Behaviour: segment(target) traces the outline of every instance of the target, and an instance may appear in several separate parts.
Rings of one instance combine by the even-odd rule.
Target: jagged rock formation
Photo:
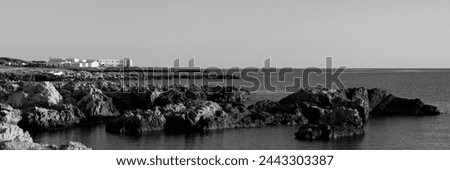
[[[91,89],[90,93],[84,96],[81,100],[77,102],[77,105],[84,114],[88,117],[109,116],[118,116],[119,114],[114,105],[112,99],[103,94],[100,90],[96,89]]]
[[[392,95],[389,95],[383,100],[372,110],[371,114],[375,116],[421,116],[434,115],[438,115],[441,113],[437,108],[437,107],[425,104],[419,99],[409,99],[399,98],[391,94]]]
[[[0,150],[59,150],[57,149],[65,150],[69,150],[80,149],[84,150],[91,149],[78,142],[70,142],[66,144],[59,146],[54,145],[44,144],[35,143],[31,137],[28,132],[23,131],[20,127],[16,125],[17,119],[21,120],[16,115],[15,109],[8,105],[4,103],[0,103],[0,107],[1,112],[0,119]]]
[[[133,134],[151,131],[163,130],[170,133],[198,132],[217,129],[238,128],[245,128],[280,125],[296,125],[301,126],[296,134],[297,139],[306,140],[330,140],[342,137],[360,135],[364,134],[364,124],[371,116],[415,116],[436,115],[441,113],[436,107],[425,104],[419,99],[406,99],[396,97],[381,89],[352,88],[345,90],[313,89],[301,89],[297,92],[289,95],[277,102],[268,100],[259,101],[247,107],[242,104],[247,99],[248,91],[230,86],[226,87],[216,86],[182,86],[178,85],[157,87],[152,85],[146,87],[138,85],[124,86],[120,84],[109,82],[71,82],[55,87],[50,82],[14,83],[0,84],[0,99],[12,105],[0,105],[0,113],[3,122],[12,125],[17,124],[27,130],[43,130],[80,125],[87,122],[100,123],[94,120],[105,117],[112,120],[107,125],[107,131],[113,133],[124,133]],[[11,127],[7,127],[11,130],[27,139],[25,133]]]
[[[163,130],[166,121],[165,117],[161,114],[159,110],[153,111],[155,112],[149,111],[137,111],[134,113],[131,112],[123,115],[113,120],[106,124],[106,132],[116,133],[137,134],[145,132],[155,131],[159,130]]]
[[[343,137],[349,137],[364,134],[364,127],[362,119],[359,115],[358,111],[354,109],[350,109],[342,107],[339,107],[332,110],[326,109],[317,109],[319,110],[318,114],[320,114],[319,118],[316,123],[309,123],[303,126],[295,133],[296,139],[305,140],[303,139],[312,140],[318,139],[321,140],[331,140]]]
[[[17,124],[21,119],[21,111],[16,109],[14,109],[9,105],[5,103],[0,103],[0,121],[8,124],[17,125]]]
[[[29,108],[24,110],[22,116],[23,117],[19,125],[24,129],[30,131],[37,131],[41,130],[50,129],[62,128],[76,125],[83,119],[85,118],[84,114],[76,107],[70,104],[65,104],[60,107],[55,109],[48,109],[39,107],[35,107]]]
[[[416,116],[437,115],[441,113],[436,107],[424,104],[420,99],[410,99],[398,98],[392,95],[387,95],[387,91],[378,89],[353,88],[343,91],[339,90],[317,89],[300,89],[299,91],[288,96],[279,101],[280,105],[290,111],[297,109],[306,117],[308,123],[300,127],[298,132],[295,135],[297,139],[322,140],[329,140],[339,138],[364,134],[364,123],[368,120],[369,116],[395,116]]]
[[[202,101],[180,112],[174,112],[165,114],[167,118],[167,122],[165,126],[165,130],[169,132],[191,132],[207,130],[218,129],[230,128],[231,120],[229,119],[227,114],[223,111],[221,106],[217,103],[210,101]]]

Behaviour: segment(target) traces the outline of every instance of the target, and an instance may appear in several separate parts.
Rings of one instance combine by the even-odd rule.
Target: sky
[[[296,67],[325,66],[325,56],[333,56],[333,67],[346,66],[350,68],[450,68],[450,1],[444,0],[303,0],[143,0],[0,0],[0,56],[6,56],[28,60],[46,60],[50,57],[111,58],[131,57],[135,66],[171,66],[176,58],[180,58],[180,66],[187,65],[189,59],[195,58],[195,65],[203,67],[263,66],[264,60],[270,57],[273,66],[283,67],[288,66]]]

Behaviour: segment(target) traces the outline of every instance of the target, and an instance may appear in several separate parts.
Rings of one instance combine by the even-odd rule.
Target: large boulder
[[[12,125],[4,122],[1,122],[0,125],[0,141],[12,141],[29,142],[33,142],[32,138],[31,137],[28,132],[24,132],[20,127],[16,125]]]
[[[367,89],[363,87],[359,87],[361,88],[349,88],[346,94],[349,101],[344,102],[343,105],[344,106],[348,108],[352,108],[357,109],[360,116],[363,120],[364,121],[368,119],[370,115],[371,108],[370,106],[369,93]]]
[[[74,82],[72,81],[67,83],[60,88],[58,89],[63,98],[64,103],[69,104],[75,104],[84,97],[92,92],[92,91],[97,89],[93,83],[79,82]]]
[[[320,114],[316,113],[322,111],[319,109],[333,109],[339,107],[344,107],[358,110],[359,115],[364,121],[368,119],[370,111],[370,107],[369,96],[368,91],[364,88],[352,88],[345,91],[338,90],[332,89],[302,89],[280,100],[279,103],[289,111],[293,111],[297,109],[300,109],[302,113],[306,116],[311,123],[316,123]]]
[[[24,132],[21,128],[16,125],[12,125],[4,123],[0,123],[0,150],[92,150],[79,142],[69,142],[60,146],[47,144],[42,144],[33,142],[33,140],[30,136],[28,132]]]
[[[64,97],[64,103],[72,104],[78,107],[85,115],[85,116],[90,118],[95,117],[104,117],[115,116],[119,115],[119,113],[115,106],[112,98],[107,95],[103,93],[101,89],[97,88],[97,86],[108,88],[105,86],[111,86],[116,87],[111,83],[106,83],[99,85],[93,83],[77,82],[69,82],[60,89],[61,93]],[[117,103],[124,103],[124,101],[119,101],[118,99]],[[121,93],[120,89],[119,91],[115,93]],[[111,95],[113,94],[111,91]]]
[[[0,122],[0,150],[26,150],[35,149],[33,150],[40,149],[48,149],[57,148],[52,145],[43,145],[36,143],[33,142],[33,140],[28,132],[24,132],[19,126],[3,122]]]
[[[368,90],[362,87],[360,88],[351,88],[343,91],[339,90],[317,89],[302,89],[286,97],[278,102],[289,111],[299,109],[309,122],[301,126],[299,130],[296,134],[296,138],[302,140],[306,139],[313,140],[317,139],[322,140],[332,140],[340,137],[353,136],[364,134],[364,122],[371,116],[385,116],[400,115],[405,116],[412,115],[416,116],[431,115],[437,115],[441,113],[436,107],[424,104],[420,99],[407,99],[395,97],[394,95],[387,95],[387,91],[375,88]]]
[[[24,132],[19,126],[9,124],[2,122],[0,124],[0,150],[17,150],[32,149],[34,148],[39,149],[41,145],[33,143],[33,139],[31,137],[28,132]]]
[[[62,105],[58,108],[54,109],[49,109],[38,107],[34,107],[26,109],[23,112],[22,119],[19,123],[19,125],[26,130],[33,131],[45,130],[52,129],[68,127],[76,125],[83,119],[85,118],[84,114],[75,106],[68,104],[70,105]]]
[[[295,133],[296,139],[303,140],[333,140],[338,138],[347,137],[351,137],[360,135],[364,134],[364,127],[363,120],[356,109],[350,109],[342,107],[339,107],[332,110],[326,111],[326,115],[322,116],[320,123],[307,124],[300,127],[297,133]]]
[[[438,115],[442,113],[434,106],[429,105],[425,104],[419,99],[410,99],[400,98],[395,96],[391,94],[392,95],[389,95],[374,108],[371,113],[374,116],[417,116]]]
[[[67,150],[82,149],[84,150],[91,149],[78,142],[70,142],[66,144],[60,146],[45,144],[35,143],[28,132],[26,132],[21,128],[17,125],[8,123],[8,120],[3,119],[0,122],[0,150],[59,150],[57,149]]]
[[[20,121],[22,117],[21,116],[21,111],[16,109],[14,109],[9,105],[5,103],[0,103],[0,122],[4,122],[10,124],[15,125]]]
[[[112,99],[101,92],[101,90],[97,89],[91,89],[89,93],[89,94],[86,95],[79,101],[77,103],[78,108],[84,113],[86,117],[105,117],[116,116],[120,114],[114,105]]]
[[[194,110],[188,110],[187,115],[192,116],[190,120],[196,127],[197,129],[201,130],[205,130],[222,129],[229,128],[233,126],[233,123],[228,116],[228,114],[223,111],[221,106],[218,103],[210,101],[203,101],[200,106],[195,108]]]
[[[48,82],[32,82],[24,85],[23,90],[10,94],[6,102],[11,105],[15,108],[25,108],[37,106],[44,107],[50,107],[58,105],[62,102],[62,97],[53,85],[52,83]]]
[[[342,137],[360,135],[364,134],[364,122],[369,116],[370,111],[369,92],[364,88],[351,88],[344,91],[339,90],[319,89],[300,89],[299,91],[288,96],[279,101],[280,105],[290,111],[295,109],[300,110],[301,114],[306,118],[307,122],[301,124],[299,130],[295,135],[297,139],[304,140],[331,140]]]
[[[151,109],[152,103],[152,94],[150,90],[144,87],[140,86],[133,86],[125,90],[120,90],[117,92],[111,92],[103,93],[114,100],[113,101],[113,102],[116,107],[120,110],[127,110],[142,109],[146,110],[147,109]]]
[[[131,113],[125,114],[111,121],[106,124],[106,131],[112,133],[120,133],[133,134],[137,134],[145,132],[156,131],[163,130],[165,125],[166,120],[164,116],[160,112],[157,108],[154,112],[150,111],[142,112],[136,111],[136,113]]]
[[[197,103],[197,105],[186,109],[182,112],[172,112],[166,115],[166,120],[165,130],[168,132],[191,132],[208,130],[230,128],[233,124],[227,114],[224,112],[219,104],[211,101],[202,101]]]

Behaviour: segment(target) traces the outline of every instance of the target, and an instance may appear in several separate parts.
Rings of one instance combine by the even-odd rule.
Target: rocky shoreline
[[[302,89],[278,101],[262,100],[247,106],[243,104],[250,95],[248,91],[234,87],[206,86],[199,87],[194,85],[188,86],[175,85],[166,87],[158,86],[124,86],[111,82],[70,82],[63,84],[55,85],[49,82],[18,82],[2,81],[0,85],[1,118],[0,149],[89,149],[83,145],[74,142],[61,146],[35,144],[32,140],[27,131],[42,131],[70,127],[106,123],[106,131],[110,133],[137,134],[153,131],[163,131],[169,133],[194,133],[217,129],[240,128],[250,128],[268,126],[284,125],[299,126],[299,130],[295,135],[296,139],[303,140],[331,140],[343,137],[349,137],[365,134],[364,127],[370,116],[420,116],[437,115],[441,113],[436,107],[424,104],[420,99],[409,99],[399,98],[381,89],[351,88],[346,90],[312,89]]]
[[[35,143],[28,132],[26,132],[16,124],[21,120],[21,110],[13,109],[9,104],[0,103],[0,150],[88,150],[92,149],[78,142],[73,142],[71,141],[65,144],[59,146],[51,144],[45,144]]]

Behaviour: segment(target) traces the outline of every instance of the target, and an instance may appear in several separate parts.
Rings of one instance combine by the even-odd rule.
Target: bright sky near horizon
[[[187,64],[188,59],[195,57],[196,66],[216,66],[220,67],[241,66],[263,66],[264,59],[271,57],[272,66],[292,66],[296,67],[325,66],[325,56],[334,56],[334,66],[345,65],[351,68],[373,67],[450,68],[450,1],[446,0],[283,0],[142,0],[16,0],[0,0],[0,55],[29,60],[47,60],[49,56],[56,57],[101,58],[120,58],[124,56],[132,56],[135,65],[144,66],[171,66],[174,59],[180,57],[182,66]]]

